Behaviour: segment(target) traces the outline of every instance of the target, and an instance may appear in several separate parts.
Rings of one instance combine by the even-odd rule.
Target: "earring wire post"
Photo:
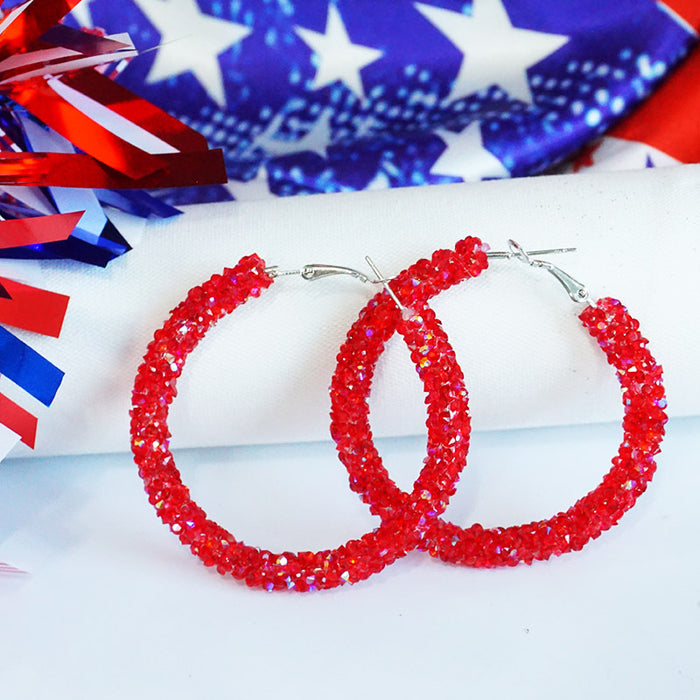
[[[559,248],[547,249],[528,251],[524,251],[528,257],[555,254],[560,254],[574,252],[578,249],[574,247],[567,247],[565,248]],[[488,251],[486,254],[487,258],[504,259],[510,259],[517,256],[517,253],[510,251]]]
[[[533,256],[571,252],[577,250],[573,248],[563,248],[527,251],[516,241],[509,239],[508,243],[509,251],[503,252],[499,251],[486,253],[487,257],[518,260],[533,267],[545,269],[562,285],[571,299],[578,303],[585,303],[589,301],[589,294],[586,286],[550,262],[537,259]]]
[[[400,310],[403,311],[407,309],[400,301],[389,285],[389,280],[383,277],[383,276],[375,264],[369,256],[365,256],[365,260],[370,267],[377,278],[377,280],[385,289]]]
[[[322,264],[307,264],[298,269],[286,270],[280,270],[278,266],[272,266],[265,268],[265,272],[270,276],[274,278],[284,276],[300,276],[304,279],[310,281],[336,275],[348,275],[361,281],[367,283],[375,283],[367,275],[353,268],[341,266]]]
[[[335,275],[348,275],[364,283],[381,284],[401,311],[407,310],[400,301],[389,285],[389,279],[384,277],[370,257],[366,255],[365,259],[377,279],[372,279],[363,273],[353,268],[343,266],[320,264],[307,264],[298,269],[280,270],[278,266],[270,266],[265,268],[265,272],[271,277],[275,278],[285,276],[300,276],[304,279],[311,281]]]
[[[565,289],[572,300],[581,303],[588,301],[588,292],[585,286],[556,266],[547,261],[536,259],[536,256],[567,253],[575,251],[573,247],[545,249],[527,251],[511,238],[508,242],[509,251],[490,251],[486,253],[486,257],[498,259],[516,259],[533,267],[545,269],[556,278]],[[366,255],[365,259],[377,279],[372,279],[362,272],[353,268],[342,266],[322,264],[307,264],[298,269],[280,270],[278,266],[270,266],[265,269],[266,273],[272,277],[290,276],[296,275],[310,281],[336,275],[348,275],[365,283],[381,284],[401,311],[405,311],[406,307],[401,303],[389,284],[389,279],[384,277],[370,257]]]

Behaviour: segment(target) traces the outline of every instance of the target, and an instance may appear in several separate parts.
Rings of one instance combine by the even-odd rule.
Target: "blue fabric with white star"
[[[175,190],[162,195],[170,204],[445,183],[530,175],[549,171],[619,120],[645,98],[697,40],[696,33],[662,3],[651,0],[587,0],[548,2],[541,0],[335,0],[120,0],[85,0],[72,17],[77,24],[100,27],[110,32],[127,31],[143,54],[132,61],[119,80],[204,134],[212,147],[223,148],[230,180],[229,185]]]

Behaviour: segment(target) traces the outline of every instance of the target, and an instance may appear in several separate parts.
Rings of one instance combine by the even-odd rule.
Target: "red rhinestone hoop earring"
[[[411,494],[406,494],[405,505],[384,518],[376,530],[333,550],[277,554],[244,544],[212,520],[192,498],[177,469],[169,445],[168,414],[186,358],[215,322],[272,284],[275,277],[287,273],[268,267],[256,254],[242,259],[235,267],[190,290],[185,301],[177,305],[149,345],[135,379],[131,417],[131,447],[149,499],[161,519],[202,562],[253,587],[305,591],[329,588],[366,579],[417,546],[429,516],[443,512],[466,458],[470,427],[467,398],[461,373],[445,335],[431,310],[417,305],[403,317],[395,306],[368,307],[362,341],[358,341],[354,380],[359,387],[366,384],[361,358],[365,354],[373,355],[381,339],[397,330],[406,342],[427,394],[428,455]],[[309,280],[345,272],[368,281],[364,275],[348,268],[309,265],[296,272]],[[379,458],[370,440],[354,445],[358,457],[373,465]],[[484,267],[465,254],[462,261],[463,275],[478,274]],[[352,403],[355,387],[349,383],[345,388],[348,403]],[[429,365],[422,362],[427,352],[433,360]],[[349,436],[354,434],[353,427],[346,424]]]
[[[547,519],[516,526],[485,529],[479,523],[463,529],[436,516],[425,531],[418,548],[449,562],[476,567],[492,567],[532,562],[582,548],[586,543],[614,525],[644,491],[656,468],[654,457],[659,451],[664,432],[666,399],[662,383],[662,370],[647,348],[647,341],[639,331],[639,324],[619,301],[606,297],[591,305],[584,286],[549,262],[532,259],[533,255],[551,251],[528,253],[511,240],[509,253],[487,253],[491,257],[510,257],[547,270],[563,285],[573,300],[590,304],[579,316],[584,326],[597,341],[616,373],[621,386],[624,410],[622,443],[609,471],[598,486],[566,511]],[[370,434],[367,400],[369,384],[363,385],[362,398],[351,403],[343,387],[355,381],[358,343],[366,329],[367,319],[393,303],[385,292],[374,297],[352,328],[338,356],[338,364],[331,388],[332,410],[331,434],[336,441],[340,458],[349,471],[351,487],[369,504],[373,513],[386,517],[403,508],[407,495],[398,488],[380,462],[365,463],[358,454],[359,436]],[[421,260],[392,280],[393,291],[400,301],[408,304],[421,303],[460,280],[454,273],[454,252],[437,250],[430,261]],[[363,375],[370,377],[384,345],[371,347],[371,352],[363,355]]]

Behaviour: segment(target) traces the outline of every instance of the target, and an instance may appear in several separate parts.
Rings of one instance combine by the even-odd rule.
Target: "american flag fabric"
[[[585,148],[572,164],[573,171],[585,169],[624,170],[690,163],[700,163],[700,47],[696,47],[674,72],[659,88],[652,97],[634,111],[631,115],[615,126],[604,136]]]
[[[123,83],[203,133],[212,147],[224,148],[230,184],[168,193],[170,203],[239,199],[517,177],[551,171],[631,115],[693,50],[700,25],[700,4],[694,0],[585,0],[554,2],[528,0],[180,0],[85,0],[73,13],[74,24],[112,31],[128,31],[141,53],[122,74]],[[578,167],[596,159],[589,152]]]

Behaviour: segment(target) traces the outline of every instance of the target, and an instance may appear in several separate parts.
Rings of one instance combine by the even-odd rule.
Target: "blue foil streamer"
[[[93,190],[101,203],[141,218],[168,218],[179,215],[181,211],[170,205],[157,199],[146,192],[137,190]]]
[[[99,238],[96,242],[85,241],[79,238],[81,232],[78,228],[67,240],[21,247],[9,248],[0,250],[0,258],[17,259],[69,259],[96,266],[105,267],[110,261],[131,249],[128,243],[108,219]]]
[[[0,326],[0,374],[4,375],[46,406],[50,406],[63,379],[64,372],[44,358],[25,343],[4,328]]]

